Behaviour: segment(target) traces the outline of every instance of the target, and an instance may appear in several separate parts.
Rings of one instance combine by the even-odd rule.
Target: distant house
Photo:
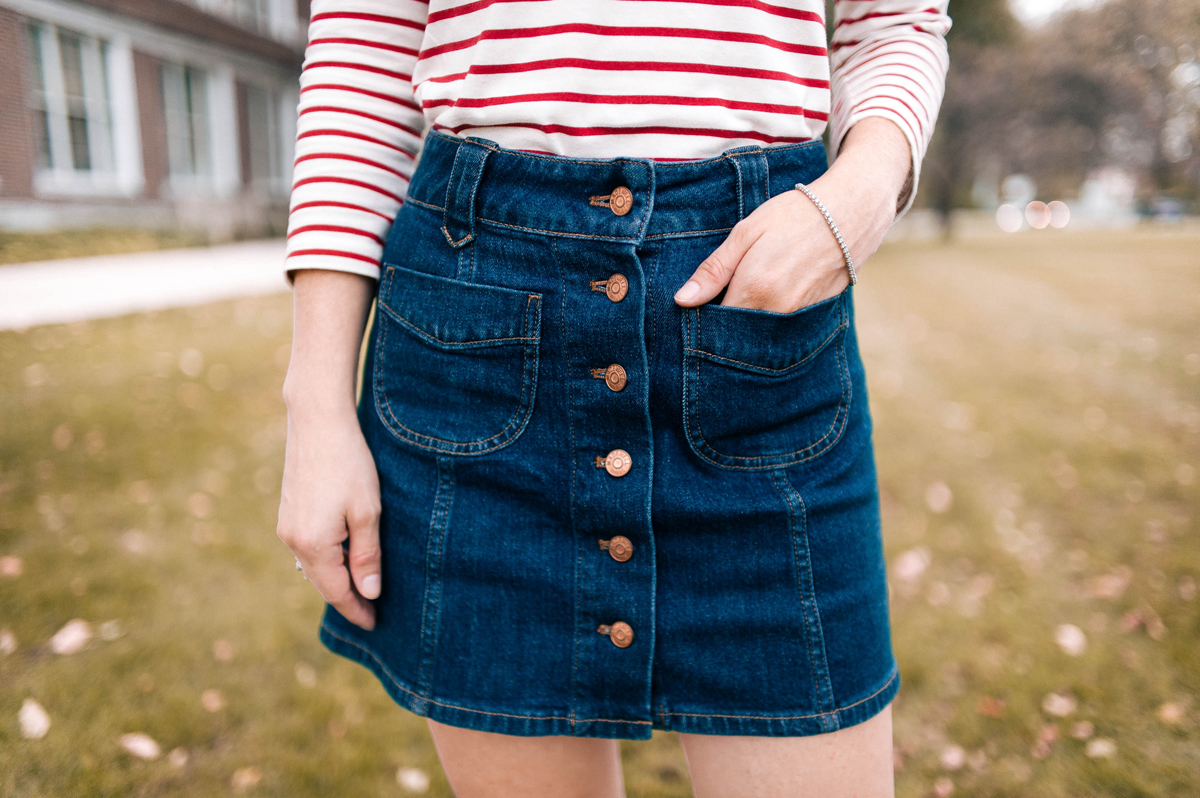
[[[299,74],[308,13],[306,0],[0,0],[0,230],[68,229],[93,226],[182,228],[204,231],[216,239],[283,231],[291,172]]]

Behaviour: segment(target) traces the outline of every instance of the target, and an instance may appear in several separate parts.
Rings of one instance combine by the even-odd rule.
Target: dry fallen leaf
[[[162,754],[160,747],[154,739],[143,733],[129,733],[122,735],[119,739],[120,746],[128,753],[143,760],[155,760]]]
[[[1065,717],[1075,712],[1077,707],[1077,703],[1075,699],[1068,694],[1060,693],[1050,693],[1045,696],[1042,703],[1042,710],[1053,717]]]
[[[965,764],[966,756],[964,749],[960,746],[956,745],[951,745],[944,748],[940,756],[940,763],[944,769],[954,771],[959,769]]]
[[[45,736],[50,727],[51,723],[48,713],[38,702],[31,698],[25,698],[18,714],[18,718],[22,736],[27,739],[40,739]]]
[[[220,711],[225,704],[223,696],[219,690],[215,689],[208,689],[203,692],[201,698],[202,705],[206,711],[213,713]]]
[[[397,783],[409,792],[419,793],[423,793],[427,792],[430,786],[430,777],[422,770],[415,768],[406,768],[402,767],[397,772]]]
[[[233,774],[231,780],[231,785],[235,793],[243,793],[253,788],[261,781],[262,777],[260,769],[253,766],[239,768]]]
[[[91,627],[86,621],[79,619],[73,619],[63,626],[49,641],[50,648],[55,653],[61,655],[70,655],[78,652],[86,646],[92,635]]]
[[[316,686],[317,680],[317,676],[314,666],[304,662],[300,662],[295,665],[294,671],[297,682],[302,686],[308,688],[312,688]]]
[[[897,557],[893,566],[893,572],[898,580],[904,582],[913,582],[920,578],[931,562],[931,555],[928,549],[924,547],[918,547],[904,552]]]
[[[1070,656],[1079,656],[1085,651],[1087,643],[1086,635],[1079,627],[1072,624],[1063,624],[1057,627],[1055,634],[1055,640],[1064,653]]]

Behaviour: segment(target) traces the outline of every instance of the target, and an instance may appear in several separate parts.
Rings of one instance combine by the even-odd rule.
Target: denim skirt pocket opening
[[[501,287],[465,282],[388,264],[382,278],[378,296],[376,352],[372,384],[377,413],[389,431],[399,440],[428,452],[456,455],[482,455],[512,444],[527,425],[534,409],[541,335],[541,294]]]
[[[851,381],[845,343],[849,323],[848,298],[847,292],[788,314],[711,304],[688,310],[684,315],[684,424],[692,452],[710,464],[729,469],[762,470],[786,467],[811,460],[832,449],[847,425],[851,398]]]

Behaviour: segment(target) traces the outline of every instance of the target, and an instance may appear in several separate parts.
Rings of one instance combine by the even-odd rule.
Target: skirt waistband
[[[585,159],[510,150],[482,137],[461,138],[430,130],[408,193],[408,200],[445,214],[444,232],[453,247],[463,246],[474,239],[477,222],[543,234],[639,244],[647,238],[680,237],[727,231],[767,199],[820,176],[827,168],[826,152],[821,139],[764,148],[754,145],[731,149],[712,159],[667,162],[633,158]]]

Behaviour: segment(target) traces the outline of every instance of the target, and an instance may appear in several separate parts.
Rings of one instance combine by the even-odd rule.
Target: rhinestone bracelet
[[[849,274],[851,286],[856,285],[857,281],[856,273],[850,252],[837,226],[823,203],[802,183],[797,183],[795,188],[805,194],[814,204],[823,216],[841,249]]]

